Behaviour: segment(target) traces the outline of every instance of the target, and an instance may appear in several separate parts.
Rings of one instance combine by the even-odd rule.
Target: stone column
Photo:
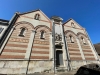
[[[83,51],[80,44],[78,36],[76,39],[78,44],[79,49],[83,60],[84,62],[84,66],[86,63]]]
[[[5,40],[1,48],[0,49],[0,55],[5,45],[11,34],[15,28],[15,26],[13,26],[11,30]]]
[[[36,32],[37,31],[33,30],[32,31],[29,41],[28,45],[25,56],[25,59],[29,59],[31,54],[32,47],[34,38]]]

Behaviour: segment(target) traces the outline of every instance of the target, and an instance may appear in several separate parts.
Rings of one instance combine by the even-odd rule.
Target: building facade
[[[16,13],[9,22],[9,27],[8,27],[6,32],[6,36],[3,37],[3,43],[0,49],[0,73],[6,74],[4,73],[11,74],[19,74],[23,73],[24,74],[28,74],[38,72],[56,72],[61,70],[68,71],[74,70],[78,68],[83,65],[91,63],[99,63],[98,58],[97,52],[96,52],[94,47],[91,42],[89,37],[85,29],[85,28],[82,27],[76,22],[72,19],[70,19],[64,23],[62,23],[62,18],[55,16],[54,16],[50,19],[40,10],[36,10],[34,11],[23,13]]]

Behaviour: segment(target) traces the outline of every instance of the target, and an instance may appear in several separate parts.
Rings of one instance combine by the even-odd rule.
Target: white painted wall
[[[0,25],[0,29],[1,27],[4,28],[2,32],[0,34],[0,40],[6,30],[8,26]]]

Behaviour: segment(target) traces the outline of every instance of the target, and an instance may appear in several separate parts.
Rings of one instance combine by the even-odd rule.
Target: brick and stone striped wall
[[[50,29],[46,28],[46,26],[44,25],[36,27],[35,28],[26,23],[22,22],[23,23],[18,23],[18,25],[16,25],[11,35],[8,40],[8,41],[5,46],[3,50],[1,56],[0,54],[0,59],[24,59],[25,57],[25,56],[28,46],[29,41],[31,37],[30,38],[32,31],[32,30],[36,30],[35,38],[33,39],[33,43],[32,47],[30,59],[49,59],[49,55],[50,49],[49,50],[50,44],[51,41],[49,41],[50,39]],[[19,36],[20,32],[22,27],[26,28],[25,32],[24,33],[25,36],[23,37]],[[44,39],[40,39],[41,32],[39,31],[43,30],[45,31],[44,35]]]
[[[50,42],[52,42],[48,40],[50,40],[50,32],[47,28],[42,26],[43,27],[39,27],[36,31],[35,37],[33,43],[34,41],[32,48],[31,57],[29,58],[34,59],[49,59],[49,53],[50,47],[49,49],[50,45]],[[40,38],[41,34],[41,30],[45,31],[44,35],[44,39],[42,39]]]
[[[88,39],[86,35],[82,34],[78,34],[79,39],[82,50],[85,58],[85,60],[96,60],[94,56],[93,52],[88,42]],[[84,37],[84,39],[86,43],[87,44],[83,44],[81,40],[81,37]]]
[[[68,32],[64,35],[66,35],[66,40],[69,54],[70,58],[70,60],[82,60],[82,58],[79,48],[78,43],[76,39],[77,39],[76,35],[72,32]],[[73,37],[74,43],[71,43],[69,35],[70,36],[71,35]]]
[[[16,25],[11,35],[8,40],[8,41],[5,46],[3,50],[1,56],[0,54],[0,59],[24,59],[26,51],[26,50],[28,46],[29,41],[32,28],[31,26],[25,23],[20,24]],[[24,37],[19,36],[21,29],[19,29],[23,27],[27,28],[26,29],[25,32],[24,36],[25,35]]]

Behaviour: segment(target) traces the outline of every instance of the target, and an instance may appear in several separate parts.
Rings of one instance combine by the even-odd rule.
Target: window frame
[[[74,43],[74,39],[72,35],[69,35],[70,41],[72,43]]]
[[[45,32],[46,31],[42,30],[40,32],[40,39],[45,39]],[[41,36],[42,36],[42,37],[41,38]]]
[[[19,28],[21,29],[19,35],[21,37],[25,37],[25,34],[26,28],[22,27],[23,28]],[[24,30],[23,31],[23,29],[24,29]]]
[[[35,14],[34,19],[36,20],[40,20],[40,15],[39,14]]]
[[[74,29],[75,27],[75,26],[73,22],[71,22],[71,25]]]
[[[85,46],[86,44],[86,42],[84,38],[82,36],[81,38],[82,42]]]

